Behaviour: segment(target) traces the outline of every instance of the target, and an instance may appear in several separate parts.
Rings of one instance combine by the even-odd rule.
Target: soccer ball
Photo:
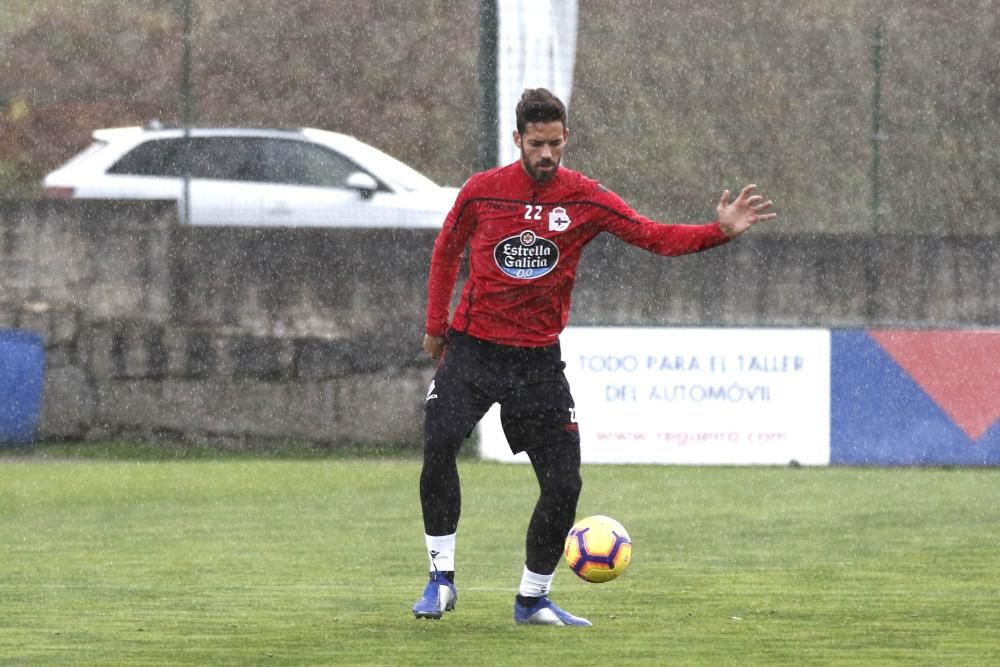
[[[578,521],[570,530],[565,541],[564,556],[568,565],[580,578],[592,583],[602,583],[615,579],[626,569],[632,558],[632,544],[629,536],[624,527],[614,519],[601,515],[594,515]]]

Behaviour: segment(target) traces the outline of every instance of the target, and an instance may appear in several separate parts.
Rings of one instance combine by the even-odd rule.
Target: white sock
[[[430,571],[446,572],[455,570],[455,549],[457,532],[449,535],[437,536],[425,535],[425,540],[430,563]]]
[[[554,577],[554,573],[546,575],[538,574],[531,571],[525,565],[519,590],[519,594],[526,597],[541,597],[547,595],[550,589],[552,581]]]

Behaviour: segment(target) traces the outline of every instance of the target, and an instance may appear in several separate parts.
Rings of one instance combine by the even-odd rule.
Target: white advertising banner
[[[561,336],[562,353],[575,401],[581,436],[582,458],[587,463],[742,464],[786,465],[793,462],[805,465],[827,465],[830,457],[830,334],[829,330],[795,329],[596,328],[570,327]],[[526,454],[512,456],[500,425],[498,405],[493,407],[479,426],[480,454],[485,458],[506,461],[527,461]]]

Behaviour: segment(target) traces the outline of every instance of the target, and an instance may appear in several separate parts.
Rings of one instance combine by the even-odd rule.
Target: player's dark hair
[[[566,109],[561,100],[548,90],[544,88],[525,89],[516,108],[516,127],[519,134],[523,134],[528,123],[561,121],[565,129],[567,117]]]

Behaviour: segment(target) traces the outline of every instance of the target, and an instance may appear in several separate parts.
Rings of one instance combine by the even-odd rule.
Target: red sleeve
[[[472,215],[466,209],[468,198],[465,187],[460,192],[437,237],[434,245],[431,259],[427,290],[427,305],[425,331],[430,336],[444,336],[447,330],[449,315],[449,307],[457,279],[463,252],[473,229]]]
[[[663,256],[677,256],[701,251],[729,242],[729,238],[722,230],[717,220],[707,224],[672,224],[658,222],[637,214],[614,193],[606,190],[601,193],[609,211],[602,225],[602,229],[633,245]]]

